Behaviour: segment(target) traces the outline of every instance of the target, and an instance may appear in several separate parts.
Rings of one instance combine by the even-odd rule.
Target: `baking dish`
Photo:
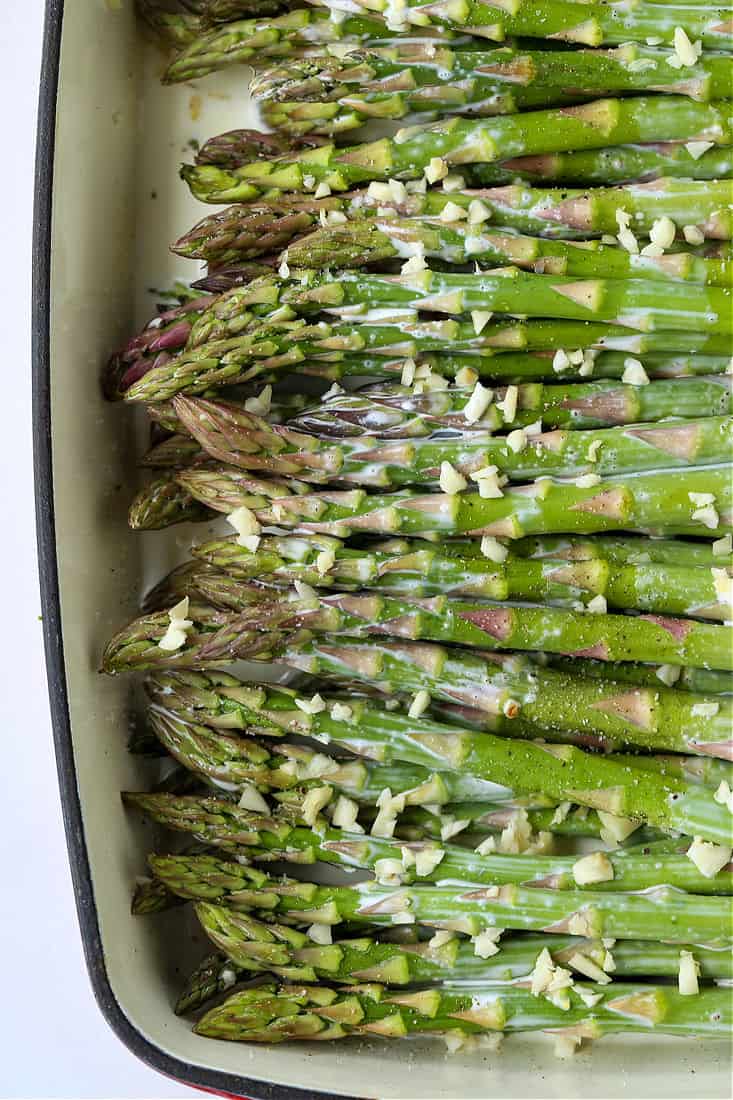
[[[147,765],[125,751],[131,702],[129,682],[101,678],[96,670],[103,643],[120,622],[135,612],[137,595],[148,581],[162,573],[188,535],[131,534],[125,525],[126,510],[134,485],[135,426],[129,410],[104,403],[96,380],[106,353],[153,312],[151,286],[167,287],[175,277],[194,277],[195,268],[169,256],[166,245],[204,213],[177,179],[177,168],[193,141],[220,130],[256,123],[246,96],[246,74],[242,69],[192,85],[163,89],[158,82],[164,56],[139,32],[131,0],[49,0],[39,120],[34,293],[34,423],[39,551],[51,706],[72,873],[89,973],[99,1005],[109,1024],[134,1053],[165,1074],[208,1089],[251,1098],[364,1097],[458,1100],[495,1096],[504,1098],[729,1097],[730,1068],[718,1046],[665,1039],[611,1038],[566,1063],[554,1059],[551,1043],[540,1037],[514,1037],[500,1053],[446,1054],[443,1043],[382,1041],[266,1047],[218,1043],[198,1037],[170,1010],[187,962],[204,954],[202,941],[188,943],[180,911],[146,919],[129,915],[130,887],[152,842],[121,808],[119,789],[145,787]]]

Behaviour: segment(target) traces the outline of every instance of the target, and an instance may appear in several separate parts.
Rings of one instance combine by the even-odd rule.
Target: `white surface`
[[[31,446],[30,337],[30,256],[37,91],[44,5],[41,0],[4,0],[0,6],[0,111],[4,153],[0,184],[0,208],[4,211],[0,240],[3,252],[2,298],[6,320],[3,337],[3,426],[0,435],[0,507],[4,520],[0,547],[5,625],[0,642],[0,666],[3,671],[0,710],[3,749],[0,782],[4,812],[0,847],[4,884],[0,914],[3,992],[1,1018],[0,1096],[4,1098],[182,1098],[203,1095],[159,1076],[132,1056],[108,1029],[94,1002],[84,966],[72,894],[59,803],[45,680],[35,550]]]

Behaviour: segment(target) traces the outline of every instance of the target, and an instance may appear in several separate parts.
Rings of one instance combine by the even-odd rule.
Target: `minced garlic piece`
[[[245,400],[244,405],[246,411],[259,416],[265,416],[270,412],[272,397],[272,386],[268,385],[263,388],[259,395]]]
[[[580,858],[573,865],[573,875],[577,885],[587,885],[599,882],[612,881],[614,877],[614,869],[612,864],[605,853],[598,851]]]
[[[434,934],[428,942],[429,947],[434,950],[441,947],[455,939],[455,934],[449,930],[440,929],[434,933]]]
[[[395,925],[411,924],[415,924],[415,916],[406,909],[391,915],[391,923]]]
[[[695,66],[702,52],[702,45],[700,41],[692,42],[685,31],[681,26],[676,26],[673,41],[675,54],[667,59],[668,64],[675,68]]]
[[[721,603],[733,604],[733,579],[724,568],[711,568],[711,572],[713,579],[716,594]]]
[[[730,862],[733,849],[729,846],[720,846],[706,841],[700,837],[695,837],[688,849],[686,855],[706,878],[713,878],[724,867]]]
[[[499,852],[506,854],[520,854],[528,849],[532,835],[532,830],[526,810],[522,808],[513,812],[508,823],[501,832],[498,845]]]
[[[324,924],[314,923],[306,929],[307,936],[315,943],[326,946],[332,944],[332,930],[330,925]]]
[[[603,993],[595,993],[586,987],[576,983],[574,986],[574,991],[580,998],[586,1007],[592,1008],[600,1002],[603,998]]]
[[[585,611],[594,614],[604,614],[608,611],[606,598],[601,594],[596,594],[585,606]]]
[[[482,537],[480,547],[482,555],[488,559],[496,563],[503,563],[507,558],[509,553],[508,548],[493,536],[488,535]]]
[[[593,473],[589,473],[580,476],[575,479],[575,485],[580,488],[589,488],[600,484],[601,480],[599,475]]]
[[[445,854],[444,850],[438,847],[422,849],[415,854],[415,872],[418,877],[424,877],[431,874],[444,858]]]
[[[470,397],[463,409],[463,414],[464,418],[468,424],[473,424],[479,421],[483,416],[490,405],[493,398],[493,391],[483,386],[480,382],[476,382]]]
[[[448,193],[463,190],[465,187],[465,179],[462,175],[455,173],[451,173],[443,178],[442,187],[444,191]]]
[[[440,832],[441,840],[446,841],[467,828],[471,823],[470,819],[456,819],[449,815],[441,816],[441,827]]]
[[[424,175],[427,181],[431,184],[445,178],[448,174],[448,168],[443,159],[438,157],[433,157],[424,170]]]
[[[376,881],[381,885],[390,886],[396,886],[401,885],[404,881],[404,867],[400,860],[393,858],[383,858],[375,861],[374,866],[374,873]]]
[[[467,480],[447,461],[443,461],[440,466],[439,485],[441,490],[448,495],[454,495],[463,491],[467,486]]]
[[[495,404],[497,408],[501,413],[505,423],[513,422],[516,417],[519,393],[517,385],[509,385],[506,390],[504,398]]]
[[[226,516],[227,522],[238,532],[237,543],[253,552],[257,550],[260,538],[261,527],[253,511],[246,506],[241,506]]]
[[[519,453],[527,448],[528,440],[526,432],[522,429],[516,429],[509,433],[506,438],[506,443],[509,449],[515,453]]]
[[[547,948],[543,948],[536,960],[534,968],[529,976],[531,992],[534,996],[540,996],[549,986],[553,978],[555,970],[555,965],[551,955]]]
[[[426,690],[422,689],[417,692],[412,701],[408,710],[408,716],[411,718],[417,718],[421,716],[430,705],[430,695]]]
[[[599,810],[598,815],[602,827],[601,838],[606,844],[619,844],[635,831],[639,826],[639,822],[628,819]]]
[[[656,669],[656,675],[659,680],[670,688],[678,680],[681,674],[681,667],[665,664]]]
[[[568,960],[570,966],[575,970],[594,981],[600,984],[608,984],[611,980],[603,969],[596,964],[591,958],[579,952],[575,952]]]
[[[642,364],[639,360],[630,357],[625,359],[624,364],[624,371],[622,375],[622,383],[639,386],[649,384],[650,380]]]
[[[330,717],[335,721],[349,721],[353,716],[353,708],[347,704],[339,703],[338,702],[333,704],[330,711]]]
[[[449,200],[444,207],[440,214],[440,222],[449,223],[467,218],[467,210]]]
[[[483,840],[475,849],[476,853],[483,856],[495,853],[496,851],[496,841],[495,837],[490,835]]]
[[[697,995],[699,992],[698,978],[700,973],[700,966],[691,951],[681,950],[680,955],[678,978],[678,990],[681,995]]]
[[[315,693],[310,700],[295,698],[295,704],[304,714],[313,715],[320,713],[326,709],[326,705],[320,694]]]
[[[714,505],[710,504],[695,509],[691,514],[692,519],[702,524],[710,530],[714,530],[718,528],[720,520],[719,515]]]
[[[490,210],[481,200],[475,199],[470,202],[468,209],[468,223],[471,225],[476,225],[484,223],[492,217]]]
[[[474,954],[479,957],[485,959],[497,954],[500,950],[498,942],[504,931],[504,928],[489,928],[484,930],[480,933],[472,937],[471,942],[474,948]]]
[[[268,815],[270,812],[270,808],[260,792],[251,784],[244,784],[242,788],[242,792],[237,804],[240,808],[254,812]]]
[[[561,348],[555,352],[552,363],[553,370],[557,373],[559,373],[567,369],[571,366],[571,362],[567,352]]]
[[[626,251],[633,254],[638,254],[639,250],[638,242],[635,235],[630,228],[631,215],[625,209],[620,209],[616,211],[616,219],[619,230],[617,236],[617,240]]]
[[[674,242],[676,235],[676,224],[666,215],[654,221],[649,233],[650,239],[653,243],[665,249],[669,248]]]
[[[708,151],[714,147],[715,143],[710,141],[690,141],[685,144],[686,149],[694,161],[699,159]]]
[[[721,781],[713,796],[716,803],[727,806],[733,813],[733,793],[729,784],[724,780]]]
[[[729,534],[722,538],[714,541],[712,544],[712,552],[714,556],[722,556],[730,554],[733,552],[733,536]]]
[[[320,551],[316,558],[316,569],[321,576],[325,576],[330,571],[334,565],[336,560],[335,552],[332,548]]]
[[[185,597],[168,612],[169,623],[165,633],[158,643],[158,647],[166,652],[174,652],[178,650],[185,644],[188,633],[194,625],[193,621],[187,618],[189,611],[189,597]]]
[[[401,374],[401,382],[402,386],[411,387],[415,379],[416,364],[413,358],[407,358],[404,362]]]
[[[705,239],[704,234],[700,228],[691,224],[683,227],[683,235],[686,242],[691,245],[700,245],[704,243]]]
[[[492,311],[487,311],[475,310],[470,313],[474,329],[475,334],[479,335],[487,325],[493,315]]]
[[[318,199],[327,197],[331,195],[331,188],[324,180],[317,185],[314,194],[314,198]]]
[[[456,374],[454,380],[456,386],[463,388],[473,387],[478,380],[478,375],[476,371],[468,367],[462,367]]]
[[[301,809],[304,822],[311,827],[315,825],[317,817],[323,807],[327,805],[333,794],[333,788],[327,785],[324,785],[307,791],[306,795],[304,796]]]
[[[412,256],[403,263],[401,267],[401,274],[406,275],[410,275],[417,274],[427,269],[428,266],[423,255],[417,254]]]
[[[333,826],[352,832],[358,832],[362,833],[364,829],[357,821],[357,817],[359,810],[358,804],[353,800],[341,794],[336,802],[331,819]]]

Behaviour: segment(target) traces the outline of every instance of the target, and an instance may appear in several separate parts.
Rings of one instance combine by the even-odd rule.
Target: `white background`
[[[2,0],[0,7],[0,131],[3,147],[0,189],[2,268],[2,396],[0,400],[0,574],[2,578],[2,626],[0,630],[0,730],[2,737],[0,784],[3,826],[0,835],[2,878],[0,913],[2,1004],[0,1011],[0,1096],[4,1098],[184,1098],[204,1095],[164,1079],[135,1059],[111,1033],[96,1007],[86,975],[71,888],[59,802],[46,691],[36,565],[33,502],[30,365],[31,246],[35,128],[44,3],[40,0]]]

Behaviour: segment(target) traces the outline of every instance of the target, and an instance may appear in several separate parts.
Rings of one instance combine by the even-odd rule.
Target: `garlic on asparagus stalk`
[[[313,670],[359,682],[370,670],[395,690],[432,692],[433,697],[477,709],[468,713],[474,722],[483,719],[484,730],[468,728],[457,719],[436,720],[423,714],[417,720],[402,710],[387,709],[378,699],[323,694],[324,709],[297,707],[294,689],[247,685],[222,672],[159,672],[148,681],[147,689],[157,706],[157,731],[186,766],[217,778],[220,761],[243,759],[245,768],[251,767],[246,746],[223,731],[221,742],[200,724],[219,731],[240,730],[256,735],[303,734],[384,764],[409,763],[429,770],[497,783],[521,794],[539,792],[559,802],[569,801],[690,835],[699,835],[721,845],[730,844],[731,820],[727,807],[715,801],[709,789],[670,768],[635,767],[630,759],[589,754],[574,746],[537,744],[528,738],[564,729],[568,737],[580,726],[592,748],[595,734],[649,749],[657,739],[668,740],[677,751],[696,751],[689,732],[696,726],[701,738],[715,732],[715,721],[691,714],[698,697],[683,692],[630,689],[619,683],[574,681],[569,677],[506,664],[493,673],[488,663],[432,647],[404,647],[344,646],[327,653],[312,645],[289,659]],[[354,791],[365,784],[369,772],[352,765],[349,773]],[[419,676],[419,665],[409,663],[410,656],[432,662],[434,680]],[[523,740],[507,739],[513,723],[519,723]],[[647,711],[645,738],[634,720]],[[722,736],[730,707],[721,706]],[[438,803],[441,799],[438,781],[430,783]],[[443,658],[446,679],[441,680],[438,662]],[[503,736],[490,733],[492,718]],[[411,804],[420,804],[421,794],[416,794]],[[467,674],[475,670],[474,685]]]
[[[299,824],[242,808],[217,798],[124,792],[123,801],[158,824],[190,834],[207,845],[230,851],[255,862],[273,860],[304,864],[323,862],[353,869],[374,871],[378,881],[391,885],[424,883],[505,885],[512,883],[552,890],[645,891],[664,885],[693,894],[729,895],[733,889],[733,872],[722,870],[712,877],[704,875],[686,855],[689,839],[677,844],[666,840],[610,853],[599,851],[588,857],[540,855],[525,851],[514,854],[472,851],[454,844],[393,839],[378,834],[376,827],[371,835],[333,827],[308,811],[308,795],[303,800]]]
[[[194,900],[217,901],[245,911],[283,915],[304,924],[321,923],[331,927],[346,922],[392,926],[406,916],[404,923],[419,923],[475,935],[492,928],[564,933],[592,938],[609,937],[658,940],[661,916],[670,942],[698,942],[713,946],[727,946],[732,942],[727,920],[731,905],[726,897],[687,894],[661,886],[641,893],[606,893],[590,890],[553,890],[515,885],[467,887],[455,886],[384,887],[369,881],[351,887],[272,878],[239,863],[225,861],[213,856],[151,856],[148,861],[153,875],[175,894]]]

